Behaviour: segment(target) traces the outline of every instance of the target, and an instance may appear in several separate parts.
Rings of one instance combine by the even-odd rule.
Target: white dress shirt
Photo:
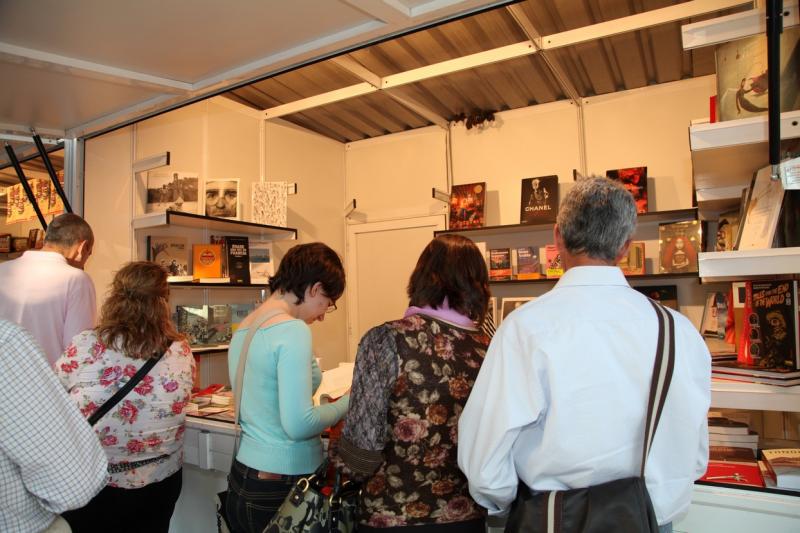
[[[618,267],[571,267],[550,292],[514,311],[499,327],[459,422],[458,463],[468,479],[472,496],[493,514],[503,513],[515,499],[519,481],[536,490],[560,490],[585,487],[639,474],[646,411],[657,340],[657,316],[647,298],[631,288]],[[645,480],[660,524],[669,523],[689,507],[693,482],[705,472],[708,455],[707,414],[710,402],[710,353],[696,329],[685,316],[671,310],[675,319],[676,357],[673,377],[646,467]]]
[[[56,514],[83,506],[107,484],[107,460],[97,436],[73,403],[49,366],[40,348],[29,334],[16,324],[0,319],[0,344],[2,351],[0,358],[0,388],[5,396],[0,414],[0,532],[30,532],[41,531],[50,525]]]
[[[50,365],[54,364],[75,335],[85,330],[93,328],[95,324],[96,304],[95,289],[90,277],[82,270],[70,266],[62,255],[56,252],[31,250],[25,252],[20,258],[0,264],[0,317],[21,325],[30,332],[44,350]]]

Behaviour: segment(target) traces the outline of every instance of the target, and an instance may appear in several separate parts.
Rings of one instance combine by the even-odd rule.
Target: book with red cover
[[[484,226],[484,215],[486,191],[486,183],[483,182],[458,185],[452,187],[450,198],[450,211],[449,230],[475,228]]]
[[[764,480],[757,462],[754,460],[750,462],[710,461],[706,472],[699,480],[719,483],[745,485],[761,487],[765,487]]]

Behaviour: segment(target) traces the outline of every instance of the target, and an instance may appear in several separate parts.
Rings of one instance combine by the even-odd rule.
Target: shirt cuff
[[[341,458],[352,471],[357,474],[369,476],[373,474],[381,465],[384,461],[383,455],[381,451],[377,451],[365,450],[357,447],[346,439],[345,437],[341,437],[339,442],[338,451]]]

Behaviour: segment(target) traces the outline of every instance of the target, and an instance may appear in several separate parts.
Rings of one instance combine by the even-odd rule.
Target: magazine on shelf
[[[554,175],[543,176],[523,179],[521,183],[521,193],[520,224],[535,224],[555,222],[558,211],[559,199],[558,176]]]
[[[466,229],[482,227],[485,225],[485,208],[486,186],[486,182],[479,182],[459,185],[453,185],[450,197],[450,210],[449,229]]]
[[[606,172],[606,177],[621,182],[624,187],[632,194],[636,203],[637,213],[642,214],[648,212],[647,173],[647,166],[636,167],[608,170]]]

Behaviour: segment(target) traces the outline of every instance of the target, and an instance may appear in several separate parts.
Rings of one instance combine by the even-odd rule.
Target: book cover
[[[284,227],[287,227],[288,195],[288,182],[284,181],[274,181],[272,182],[258,182],[252,184],[251,198],[252,204],[252,221],[261,224]]]
[[[793,280],[774,280],[770,281],[746,281],[745,311],[746,321],[741,342],[743,355],[739,361],[764,369],[782,369],[791,371],[800,369],[798,358],[798,327],[797,282]]]
[[[780,215],[785,193],[781,180],[771,180],[771,166],[768,165],[758,170],[753,177],[748,194],[744,217],[741,223],[741,228],[738,245],[738,250],[759,249],[771,248],[777,233]],[[788,169],[786,165],[796,164],[800,158],[781,162],[784,172]]]
[[[272,243],[265,241],[252,241],[250,244],[249,256],[250,284],[263,284],[265,285],[269,283],[269,278],[274,275],[274,267]]]
[[[724,417],[708,417],[708,429],[709,433],[714,433],[736,435],[745,435],[749,434],[749,426],[745,423],[734,420]]]
[[[758,443],[759,437],[758,433],[750,430],[748,434],[736,434],[714,433],[709,433],[709,439],[716,442],[713,443],[724,446],[744,447],[753,448],[749,445],[755,445]],[[749,446],[744,446],[745,443]]]
[[[251,313],[255,310],[255,304],[229,304],[230,312],[231,330],[234,334],[238,328],[240,323]]]
[[[699,480],[718,483],[764,487],[765,485],[758,463],[755,460],[738,462],[709,460],[707,471]],[[748,450],[753,457],[753,452]]]
[[[207,332],[208,330],[207,344],[227,344],[231,340],[232,334],[232,326],[231,309],[229,305],[223,304],[213,305],[208,306],[208,321]]]
[[[681,273],[698,271],[698,254],[702,247],[702,227],[699,221],[687,221],[667,224],[659,224],[659,273]]]
[[[637,208],[637,214],[648,213],[647,175],[647,166],[636,167],[608,170],[606,172],[606,177],[615,180],[620,181],[625,188],[632,194],[635,200]]]
[[[732,211],[721,213],[718,219],[716,238],[714,247],[714,251],[731,251],[735,249],[736,239],[738,234],[739,222],[739,208]]]
[[[208,278],[222,278],[222,246],[219,244],[193,244],[193,275],[195,279]]]
[[[195,346],[199,346],[209,344],[208,319],[208,306],[176,306],[175,321],[177,330],[186,336],[190,345]]]
[[[532,279],[537,279],[541,278],[541,268],[538,256],[537,248],[528,246],[529,247],[519,247],[515,249],[517,273],[517,279],[523,280]]]
[[[701,322],[701,334],[705,337],[711,337],[725,340],[728,321],[728,293],[721,291],[712,291],[707,293],[703,316]]]
[[[232,179],[206,179],[204,183],[204,214],[208,216],[232,219],[241,219],[241,215],[239,203],[239,179],[234,178]]]
[[[450,212],[449,229],[465,229],[481,227],[485,225],[484,213],[485,205],[486,186],[485,182],[456,185],[452,187],[450,198]]]
[[[512,274],[510,249],[506,248],[489,250],[490,262],[489,277],[490,281],[495,281],[512,280]]]
[[[554,244],[546,245],[545,250],[545,258],[546,260],[545,267],[546,278],[559,278],[564,274],[564,270],[560,255],[557,248]]]
[[[170,210],[192,213],[198,213],[199,182],[198,173],[168,171],[148,171],[146,182],[146,190],[145,213],[158,212]]]
[[[631,244],[625,257],[623,257],[617,265],[626,276],[633,275],[645,275],[645,243],[641,241],[634,241]]]
[[[762,454],[767,465],[774,474],[776,482],[776,486],[780,488],[800,489],[800,448],[785,448],[783,449],[770,449],[762,450]]]
[[[249,242],[247,237],[243,236],[225,236],[225,250],[227,261],[227,273],[232,284],[250,284],[250,278]]]
[[[655,285],[653,286],[648,286],[632,287],[637,291],[671,309],[678,310],[677,285]]]
[[[525,224],[551,223],[556,221],[559,203],[558,176],[554,175],[543,176],[523,179],[521,183],[521,196],[520,223]]]
[[[189,259],[189,247],[187,238],[180,236],[147,236],[147,250],[146,259],[159,265],[168,272],[168,281],[179,281],[178,277],[182,277],[181,280],[187,280],[186,277],[190,276]]]
[[[717,47],[716,54],[717,94],[720,121],[725,121],[760,115],[767,112],[768,105],[767,36],[762,32],[761,34],[728,42]],[[800,53],[800,27],[785,27],[780,37],[780,112],[800,109],[800,78],[798,74],[797,58]]]

